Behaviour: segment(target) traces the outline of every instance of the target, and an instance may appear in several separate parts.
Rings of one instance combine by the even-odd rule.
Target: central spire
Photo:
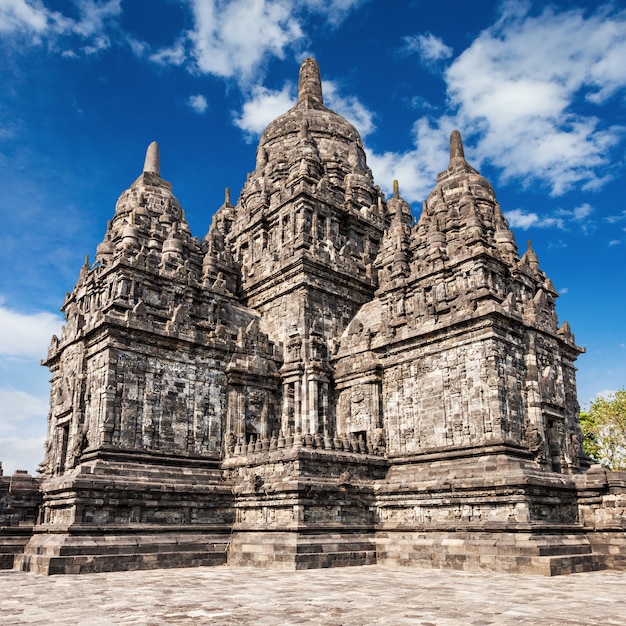
[[[465,161],[464,150],[461,135],[458,130],[453,130],[450,137],[450,161],[452,162],[456,159],[460,159]]]
[[[156,174],[160,177],[160,158],[158,145],[156,141],[154,141],[148,146],[146,154],[143,171]]]
[[[303,62],[300,68],[298,90],[298,104],[302,104],[307,105],[309,99],[315,100],[323,105],[323,100],[320,70],[316,61],[312,58],[306,58]]]

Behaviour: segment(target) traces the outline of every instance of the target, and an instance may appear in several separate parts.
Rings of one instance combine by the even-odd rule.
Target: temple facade
[[[193,238],[170,183],[161,178],[158,145],[150,144],[141,176],[120,196],[93,264],[87,259],[63,305],[66,322],[60,337],[53,337],[45,363],[53,375],[39,514],[28,543],[15,556],[15,567],[45,574],[218,564],[300,568],[384,563],[553,574],[626,565],[625,477],[592,465],[582,450],[574,363],[580,352],[567,322],[559,324],[555,310],[556,292],[530,245],[521,255],[491,186],[465,159],[460,133],[451,134],[449,167],[442,172],[416,221],[396,182],[388,200],[374,182],[359,134],[351,124],[324,105],[318,64],[309,58],[300,67],[298,103],[268,126],[259,140],[255,166],[234,206],[228,191],[204,239]]]

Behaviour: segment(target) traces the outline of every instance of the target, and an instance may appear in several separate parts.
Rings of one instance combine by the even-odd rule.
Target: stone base
[[[488,571],[512,573],[539,574],[548,576],[606,569],[608,565],[603,555],[594,553],[584,533],[565,534],[518,532],[421,532],[386,531],[377,533],[377,563],[439,569],[453,569],[471,571]]]
[[[234,532],[228,554],[228,565],[294,570],[336,567],[371,565],[376,563],[376,545],[373,533],[349,533],[333,532],[326,534],[304,534],[296,532]]]
[[[180,530],[163,532],[145,529],[139,533],[109,534],[80,536],[65,534],[36,534],[27,545],[24,553],[15,557],[15,569],[41,574],[73,574],[165,568],[222,565],[226,563],[229,535],[205,533],[200,531],[186,532]]]
[[[595,553],[602,556],[606,563],[608,568],[613,569],[626,570],[626,533],[622,529],[617,531],[592,531],[587,533],[588,539]]]
[[[168,460],[146,456],[141,460],[118,458],[90,460],[59,477],[45,480],[42,485],[44,502],[40,521],[33,536],[15,562],[15,568],[44,574],[93,572],[224,564],[226,560],[226,553],[233,520],[231,489],[221,480],[220,472],[209,462],[186,460],[186,466],[178,459],[178,465],[168,464]]]
[[[24,526],[10,527],[0,528],[0,570],[5,569],[12,569],[14,566],[14,560],[16,556],[22,554],[25,545],[27,544],[33,533],[33,529],[32,525],[26,525]]]

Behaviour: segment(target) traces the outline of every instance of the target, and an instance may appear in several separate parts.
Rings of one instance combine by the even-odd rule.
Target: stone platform
[[[392,625],[526,625],[623,624],[626,613],[626,572],[609,571],[575,574],[566,577],[546,578],[534,576],[373,566],[295,571],[262,570],[246,568],[221,567],[104,573],[89,575],[44,576],[13,571],[0,572],[0,614],[4,625],[31,624],[88,624],[92,626],[115,624],[186,624],[199,623],[219,625],[254,624],[258,626],[303,624],[339,626]]]

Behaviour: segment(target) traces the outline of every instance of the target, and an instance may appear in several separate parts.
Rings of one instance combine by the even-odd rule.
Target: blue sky
[[[155,139],[160,144],[162,172],[185,209],[193,234],[203,237],[229,186],[235,200],[249,172],[254,169],[256,140],[266,124],[294,103],[299,62],[313,55],[321,66],[326,104],[351,120],[361,132],[376,181],[389,195],[395,178],[416,215],[448,159],[447,144],[450,131],[458,127],[464,138],[466,158],[492,182],[522,251],[530,238],[543,268],[561,295],[556,307],[560,322],[567,320],[586,353],[579,358],[578,385],[581,406],[600,394],[626,385],[625,279],[626,261],[625,145],[626,137],[626,2],[478,1],[299,0],[0,0],[0,456],[6,474],[17,468],[33,471],[43,455],[48,397],[48,373],[38,364],[62,322],[58,309],[73,286],[86,254],[93,258],[119,195],[141,172],[146,146]]]

